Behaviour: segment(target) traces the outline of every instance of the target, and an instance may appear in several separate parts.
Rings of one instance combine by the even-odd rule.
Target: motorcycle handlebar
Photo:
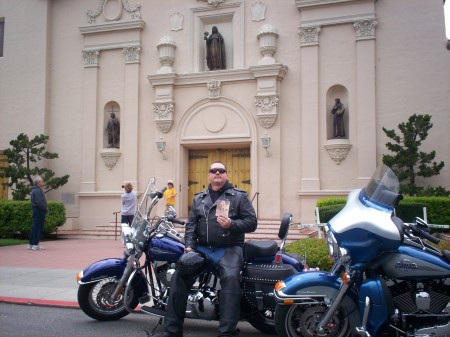
[[[160,200],[163,197],[164,193],[167,188],[168,187],[165,187],[161,189],[161,190],[153,192],[151,195],[151,196],[153,199],[156,195]]]
[[[184,227],[185,223],[185,222],[181,220],[175,219],[170,220],[174,223],[181,225],[183,225]]]
[[[416,234],[436,244],[440,243],[440,239],[418,228],[415,224],[411,226],[411,227]]]

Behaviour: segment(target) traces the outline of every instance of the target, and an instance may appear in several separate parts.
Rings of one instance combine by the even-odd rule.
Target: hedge
[[[309,268],[320,268],[320,270],[330,270],[334,262],[330,255],[329,255],[325,240],[317,238],[307,238],[295,241],[286,245],[286,252],[295,253],[302,257],[306,257],[306,262]]]
[[[428,223],[433,224],[450,225],[450,197],[412,197],[406,196],[399,204],[396,208],[396,215],[405,222],[413,222],[416,216],[423,218],[423,207],[427,207],[427,217]],[[327,223],[332,218],[345,206],[346,198],[340,197],[335,197],[331,198],[324,198],[317,201],[317,207],[319,208],[320,220],[323,223]],[[433,229],[433,231],[440,231],[449,232],[449,229]]]
[[[31,232],[32,217],[31,202],[29,201],[22,201],[0,200],[0,238],[15,237],[28,238]],[[58,227],[63,226],[66,221],[66,216],[65,207],[63,202],[49,201],[48,203],[49,211],[46,216],[43,232],[44,237],[48,237],[52,233],[56,231]]]

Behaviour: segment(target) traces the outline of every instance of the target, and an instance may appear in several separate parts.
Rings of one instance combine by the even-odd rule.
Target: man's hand
[[[185,247],[184,252],[186,253],[192,251],[193,249],[189,247]]]
[[[222,228],[227,229],[231,226],[231,219],[226,216],[222,214],[221,214],[217,217],[217,221]]]

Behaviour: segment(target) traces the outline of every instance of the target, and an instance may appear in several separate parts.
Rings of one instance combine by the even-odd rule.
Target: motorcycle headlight
[[[327,243],[327,247],[330,255],[335,259],[339,258],[340,252],[339,247],[335,238],[332,232],[329,228],[326,228]]]

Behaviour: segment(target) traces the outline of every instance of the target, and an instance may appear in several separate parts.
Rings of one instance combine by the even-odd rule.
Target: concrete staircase
[[[102,239],[121,240],[121,228],[120,223],[117,223],[117,230],[115,221],[107,224],[98,226],[94,229],[70,230],[58,230],[56,234],[57,238]],[[262,219],[258,219],[258,227],[255,232],[246,234],[246,240],[270,239],[275,240],[279,243],[278,233],[280,224],[280,220]],[[288,243],[301,239],[306,238],[316,237],[318,232],[316,227],[302,227],[297,224],[292,224],[288,233],[287,242]],[[175,225],[175,227],[180,234],[184,236],[184,226],[179,225]]]

